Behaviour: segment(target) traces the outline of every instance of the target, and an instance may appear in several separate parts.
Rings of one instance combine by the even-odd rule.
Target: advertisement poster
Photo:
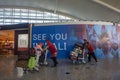
[[[117,34],[116,27],[112,25],[86,25],[86,28],[88,39],[92,45],[93,45],[95,50],[95,54],[97,57],[98,58],[111,58],[118,57],[119,53],[118,46],[118,39]]]
[[[120,52],[119,45],[118,45],[120,41],[120,27],[112,26],[114,25],[109,25],[87,24],[68,24],[70,25],[65,24],[63,25],[54,25],[38,26],[33,26],[32,29],[32,38],[31,36],[32,43],[31,41],[32,45],[30,46],[35,47],[39,42],[43,42],[45,47],[46,45],[45,39],[48,38],[53,42],[56,47],[58,51],[58,58],[68,58],[70,54],[70,50],[71,52],[73,49],[73,47],[76,42],[83,43],[83,39],[88,39],[88,40],[93,46],[95,50],[95,54],[97,57],[98,58],[111,58],[118,57],[120,56]]]
[[[33,26],[32,29],[32,47],[35,47],[39,42],[43,42],[45,47],[46,44],[45,39],[47,38],[51,39],[49,40],[52,41],[56,47],[58,51],[58,58],[68,58],[71,50],[72,50],[74,45],[76,42],[80,42],[82,38],[86,38],[86,32],[85,25],[79,24],[75,24],[77,25],[56,25],[40,26]]]
[[[18,37],[18,48],[28,48],[28,34],[19,34]]]

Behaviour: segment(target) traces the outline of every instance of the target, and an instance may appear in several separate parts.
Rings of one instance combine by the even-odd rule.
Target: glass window
[[[62,22],[75,21],[77,21],[73,19],[66,16],[61,15],[48,12],[36,10],[29,9],[25,9],[13,8],[0,8],[0,16],[1,20],[0,18],[0,24],[4,24],[2,25],[6,24],[10,24],[23,23],[28,23],[26,22],[31,23],[47,23]]]
[[[14,15],[20,15],[22,13],[18,12],[14,12]]]
[[[22,23],[27,23],[29,21],[27,20],[21,20]]]
[[[28,13],[21,13],[21,16],[28,16]]]
[[[5,10],[1,8],[0,7],[0,12],[3,12]]]
[[[65,19],[65,16],[59,15],[60,20],[61,19]]]
[[[37,20],[36,23],[43,23],[43,20]]]
[[[29,13],[36,13],[36,11],[34,10],[29,10]]]
[[[4,11],[7,12],[11,12],[13,10],[9,8],[5,8]]]
[[[16,12],[20,12],[21,9],[13,8],[13,11]]]
[[[4,15],[5,16],[9,17],[10,16],[13,14],[10,12],[5,12]]]
[[[4,22],[5,25],[8,25],[13,23]]]
[[[0,22],[0,25],[3,25],[3,22]]]
[[[20,9],[21,13],[28,13],[28,9],[21,9],[21,11]]]
[[[35,12],[38,14],[42,14],[43,16],[44,12],[39,11]]]
[[[37,19],[43,19],[45,17],[41,16],[36,16]]]
[[[3,22],[3,19],[0,19],[0,22]]]
[[[17,19],[16,19],[12,22],[16,23],[20,23],[21,21]]]
[[[6,19],[3,21],[7,22],[11,22],[11,19]]]
[[[0,12],[0,17],[3,17],[3,12]]]
[[[29,13],[29,16],[36,16],[36,13]]]
[[[31,20],[28,22],[33,23],[37,22],[35,21],[37,20]]]

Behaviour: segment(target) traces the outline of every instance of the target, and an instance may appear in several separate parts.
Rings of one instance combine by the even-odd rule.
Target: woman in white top
[[[39,65],[39,58],[41,55],[41,54],[43,51],[42,46],[43,48],[43,43],[39,42],[41,43],[37,43],[39,44],[35,46],[36,54],[36,63],[38,67]]]

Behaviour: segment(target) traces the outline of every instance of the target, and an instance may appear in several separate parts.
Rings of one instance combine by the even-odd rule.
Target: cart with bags
[[[44,48],[42,53],[41,54],[39,58],[39,65],[43,66],[47,66],[48,65],[47,58],[48,49]]]
[[[77,64],[84,63],[84,65],[87,61],[87,53],[86,55],[85,50],[82,43],[78,43],[78,42],[74,44],[74,48],[73,49],[70,53],[70,59],[71,59],[73,64]]]

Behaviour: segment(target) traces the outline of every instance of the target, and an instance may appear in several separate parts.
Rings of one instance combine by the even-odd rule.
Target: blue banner
[[[45,39],[47,38],[51,39],[49,40],[52,41],[56,47],[58,51],[58,58],[68,58],[69,56],[70,51],[72,50],[74,45],[76,42],[80,42],[81,39],[86,37],[85,29],[84,25],[49,25],[47,26],[33,26],[32,29],[32,47],[36,46],[37,43],[41,42],[45,43],[43,44],[46,45]]]
[[[119,35],[120,31],[120,28],[112,25],[102,25],[86,24],[71,24],[67,25],[66,24],[62,25],[54,25],[38,26],[33,26],[32,29],[32,47],[36,46],[37,43],[42,42],[46,45],[45,39],[48,38],[49,38],[51,42],[53,42],[56,47],[58,51],[58,58],[68,58],[70,53],[73,49],[74,44],[77,42],[81,43],[83,42],[82,39],[86,38],[93,46],[95,50],[95,54],[97,57],[98,58],[109,58],[120,57],[120,49],[118,45],[120,44],[120,39]]]

